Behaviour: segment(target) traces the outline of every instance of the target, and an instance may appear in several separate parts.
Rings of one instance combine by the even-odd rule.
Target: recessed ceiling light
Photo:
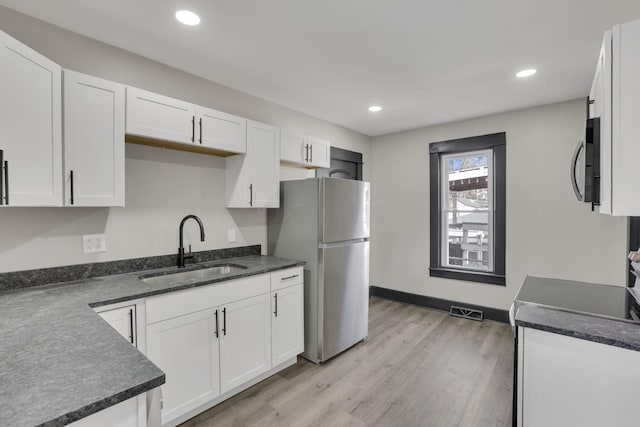
[[[374,105],[372,106],[371,106],[367,109],[371,112],[377,112],[381,111],[382,107],[381,106]]]
[[[516,74],[516,77],[521,78],[528,77],[533,75],[538,71],[535,69],[526,69],[521,71]]]
[[[186,25],[193,26],[197,26],[200,22],[200,17],[193,12],[186,10],[180,10],[176,12],[175,16],[177,20]]]

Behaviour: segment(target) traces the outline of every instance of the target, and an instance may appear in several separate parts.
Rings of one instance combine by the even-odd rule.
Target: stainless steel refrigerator
[[[268,255],[307,261],[304,268],[305,318],[305,350],[302,356],[316,363],[324,361],[347,349],[365,338],[368,332],[369,256],[370,195],[368,182],[331,178],[311,178],[303,180],[281,182],[280,208],[268,210]]]

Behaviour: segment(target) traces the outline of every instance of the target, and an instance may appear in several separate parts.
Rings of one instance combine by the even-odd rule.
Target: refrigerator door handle
[[[368,236],[364,238],[354,239],[342,241],[332,242],[327,242],[319,243],[318,248],[321,249],[325,249],[344,246],[347,246],[355,244],[369,241],[369,240]]]

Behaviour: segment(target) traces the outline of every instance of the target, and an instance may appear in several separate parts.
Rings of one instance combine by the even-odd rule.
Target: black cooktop
[[[527,276],[516,298],[516,303],[525,303],[538,305],[556,309],[626,321],[640,324],[640,304],[636,297],[640,297],[640,289],[630,288],[557,279],[552,279]]]

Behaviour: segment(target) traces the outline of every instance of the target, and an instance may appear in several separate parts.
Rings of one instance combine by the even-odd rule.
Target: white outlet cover
[[[82,235],[83,251],[86,254],[91,253],[106,252],[106,234],[94,234],[92,235]]]
[[[236,242],[236,230],[234,229],[228,229],[227,233],[228,235],[228,243],[232,243]]]

